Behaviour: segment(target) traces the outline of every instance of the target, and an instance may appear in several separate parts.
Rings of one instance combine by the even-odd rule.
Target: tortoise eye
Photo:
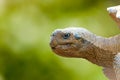
[[[68,39],[70,37],[70,33],[65,33],[63,36],[64,39]]]

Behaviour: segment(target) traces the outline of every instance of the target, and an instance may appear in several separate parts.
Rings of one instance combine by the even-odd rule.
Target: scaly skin
[[[115,59],[114,59],[117,54],[120,50],[120,35],[114,36],[116,37],[109,38],[105,38],[98,36],[97,36],[94,34],[85,29],[81,28],[64,28],[66,29],[62,29],[56,30],[54,31],[51,37],[51,40],[50,45],[52,49],[56,54],[67,57],[71,57],[84,58],[95,64],[99,65],[100,66],[104,66],[102,67],[113,69],[114,65],[113,62],[114,64]],[[108,75],[114,75],[113,77],[115,77],[115,73],[116,72],[112,72],[112,73]],[[119,44],[117,43],[118,41],[119,43]],[[115,80],[114,78],[113,80]]]
[[[105,69],[103,70],[106,76],[111,80],[120,80],[120,47],[120,35],[117,35],[113,37],[107,38],[106,38],[99,36],[96,35],[83,28],[78,28],[74,27],[72,28],[58,29],[53,32],[51,36],[51,39],[50,44],[52,51],[61,56],[67,57],[71,57],[82,58],[86,59],[91,62],[99,66],[101,66]],[[119,12],[118,8],[120,9],[117,5],[117,9],[115,5],[115,8],[113,7],[108,8],[108,10],[113,19],[114,16],[114,19],[117,23],[119,26],[120,22],[119,20],[116,19],[119,19],[119,15],[115,16],[115,13],[116,15],[118,11]]]

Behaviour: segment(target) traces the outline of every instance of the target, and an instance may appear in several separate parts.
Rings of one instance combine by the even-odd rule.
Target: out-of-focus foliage
[[[102,73],[101,68],[95,65],[94,65],[87,61],[82,59],[69,58],[65,58],[57,56],[51,51],[50,46],[49,48],[50,35],[54,29],[58,28],[62,28],[70,26],[82,26],[99,35],[105,36],[109,36],[117,34],[119,31],[115,24],[108,15],[106,9],[108,6],[112,6],[116,4],[118,4],[113,0],[109,1],[105,0],[0,0],[0,80],[107,80],[103,74]]]

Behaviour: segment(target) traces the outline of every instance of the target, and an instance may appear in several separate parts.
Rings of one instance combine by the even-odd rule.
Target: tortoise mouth
[[[50,42],[50,46],[52,50],[61,49],[59,50],[66,49],[68,48],[66,47],[70,48],[72,44],[73,46],[74,42],[70,40],[59,40],[55,38],[57,37],[53,37],[51,41]]]
[[[54,46],[50,48],[53,49],[53,50],[57,48]]]
[[[64,50],[69,48],[72,47],[73,43],[67,43],[63,44],[59,44],[55,46],[51,46],[51,49],[55,50],[56,49],[60,49],[58,48],[64,49]]]

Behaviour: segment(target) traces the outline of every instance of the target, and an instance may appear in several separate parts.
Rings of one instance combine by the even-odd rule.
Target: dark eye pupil
[[[70,37],[70,33],[65,33],[63,36],[64,39],[68,39]]]

